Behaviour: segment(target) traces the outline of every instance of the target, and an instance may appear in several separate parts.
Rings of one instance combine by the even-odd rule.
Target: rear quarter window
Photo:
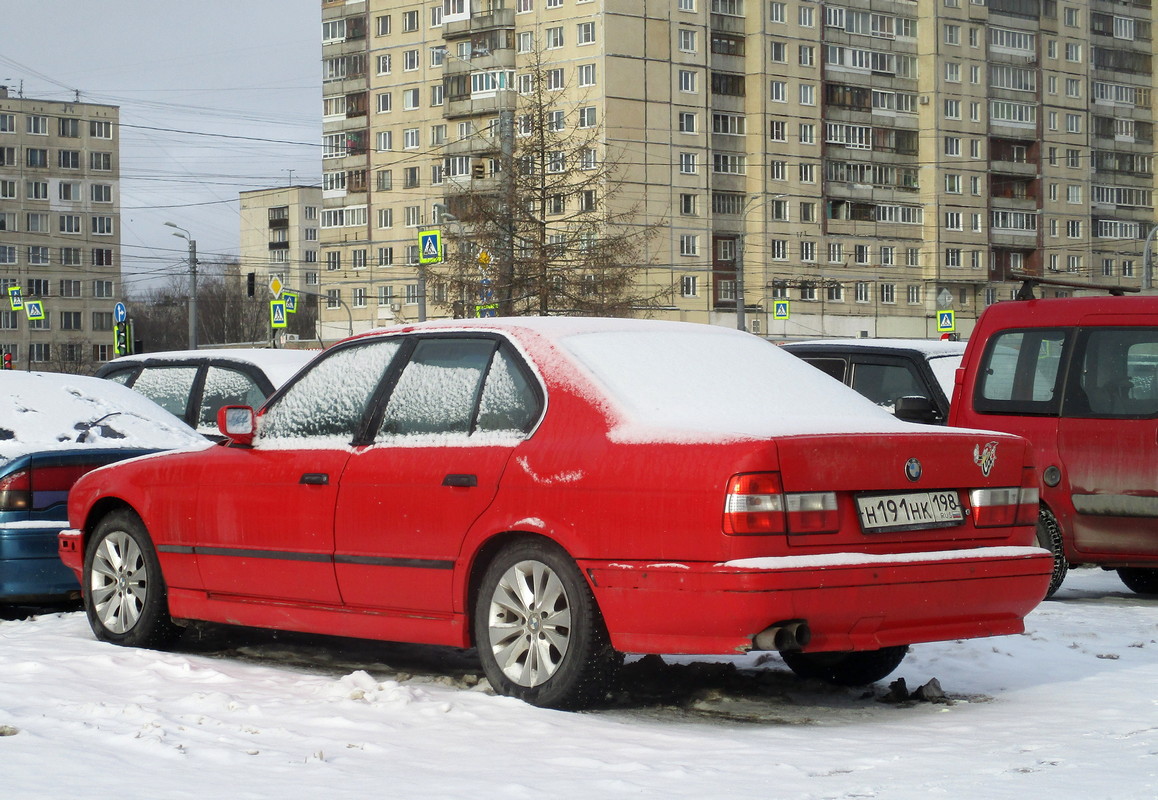
[[[974,399],[975,410],[982,413],[1024,415],[1058,415],[1061,399],[1060,383],[1063,377],[1061,366],[1065,357],[1070,334],[1067,329],[1030,329],[1005,331],[992,337],[988,343],[978,370]]]

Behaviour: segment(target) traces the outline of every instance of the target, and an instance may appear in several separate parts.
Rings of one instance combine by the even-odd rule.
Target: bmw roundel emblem
[[[906,477],[913,482],[919,480],[922,474],[922,467],[920,461],[916,458],[911,458],[906,462],[905,469]]]

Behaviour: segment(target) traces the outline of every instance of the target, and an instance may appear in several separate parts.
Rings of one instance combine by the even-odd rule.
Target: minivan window
[[[1131,327],[1127,328],[1112,328],[1103,327],[1080,331],[1074,346],[1074,359],[1076,367],[1072,372],[1067,388],[1063,414],[1068,417],[1135,418],[1158,416],[1158,328]]]
[[[974,403],[977,411],[984,413],[1049,415],[1059,414],[1061,367],[1068,337],[1067,329],[1032,329],[1006,331],[991,338],[982,362]]]

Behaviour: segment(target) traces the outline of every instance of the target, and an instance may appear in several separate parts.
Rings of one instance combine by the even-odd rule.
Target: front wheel
[[[1049,598],[1060,588],[1068,572],[1069,565],[1065,555],[1061,530],[1055,516],[1047,509],[1043,507],[1039,512],[1039,517],[1036,530],[1037,541],[1039,546],[1050,551],[1054,560],[1053,569],[1045,597]]]
[[[1132,591],[1137,594],[1150,595],[1158,594],[1158,569],[1150,568],[1119,568],[1117,572],[1123,583]]]
[[[590,706],[603,698],[623,657],[613,649],[590,587],[572,560],[555,545],[539,540],[524,540],[504,548],[487,567],[480,582],[473,615],[474,638],[486,677],[497,692],[524,700],[537,706],[560,709],[575,709]]]
[[[174,624],[168,613],[166,589],[155,549],[142,521],[133,512],[122,510],[107,514],[96,527],[86,548],[83,572],[83,592],[86,612],[91,628],[98,639],[123,646],[162,648],[177,640],[182,629]]]
[[[876,682],[886,677],[898,667],[907,653],[909,647],[902,645],[871,651],[831,652],[808,653],[786,652],[781,654],[786,665],[800,677],[817,679],[831,684],[843,686],[861,686]]]

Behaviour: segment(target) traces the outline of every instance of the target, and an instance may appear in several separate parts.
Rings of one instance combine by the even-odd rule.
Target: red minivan
[[[957,374],[950,414],[950,425],[1017,433],[1032,441],[1041,478],[1039,541],[1056,553],[1050,595],[1061,585],[1069,565],[1096,565],[1117,570],[1126,586],[1137,593],[1158,594],[1158,297],[1095,296],[1008,301],[990,306],[979,319]]]

